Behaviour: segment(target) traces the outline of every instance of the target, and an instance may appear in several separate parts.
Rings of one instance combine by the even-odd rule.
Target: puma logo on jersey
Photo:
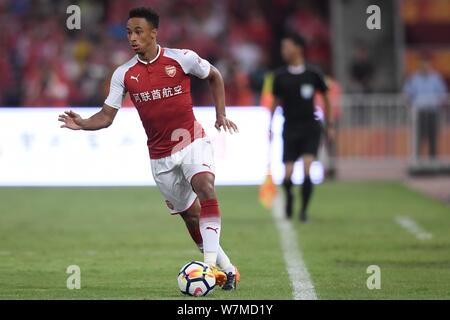
[[[137,76],[130,76],[130,80],[136,80],[136,82],[139,82],[139,79],[138,79],[140,75],[139,73]]]
[[[206,226],[206,230],[211,230],[215,232],[216,232],[217,235],[219,228],[207,227]]]

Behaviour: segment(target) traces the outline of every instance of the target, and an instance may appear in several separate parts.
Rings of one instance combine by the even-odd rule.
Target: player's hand
[[[228,131],[231,133],[233,133],[233,131],[237,133],[238,131],[237,125],[232,122],[232,121],[228,119],[223,115],[217,115],[215,124],[215,128],[220,132],[222,127],[226,133]]]
[[[71,111],[65,111],[64,114],[59,115],[58,120],[59,121],[64,123],[59,127],[63,128],[66,128],[74,130],[78,130],[82,129],[82,124],[83,120],[80,115],[70,110]]]

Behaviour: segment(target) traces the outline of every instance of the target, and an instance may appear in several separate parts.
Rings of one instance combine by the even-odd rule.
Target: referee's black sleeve
[[[328,87],[325,81],[325,77],[324,76],[320,71],[316,71],[315,73],[316,77],[316,89],[322,92],[326,92],[328,89]]]

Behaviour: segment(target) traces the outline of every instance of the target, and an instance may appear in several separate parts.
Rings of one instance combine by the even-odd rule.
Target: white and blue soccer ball
[[[207,296],[214,290],[216,282],[215,277],[212,271],[209,266],[202,262],[196,261],[191,261],[183,266],[180,270],[177,278],[180,291],[186,295],[198,297],[199,296]]]

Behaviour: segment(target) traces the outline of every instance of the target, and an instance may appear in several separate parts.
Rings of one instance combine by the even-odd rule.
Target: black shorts
[[[317,121],[314,122],[298,125],[295,130],[286,128],[283,131],[283,162],[294,162],[300,157],[305,154],[310,154],[316,156],[319,148],[322,130],[322,125]]]

